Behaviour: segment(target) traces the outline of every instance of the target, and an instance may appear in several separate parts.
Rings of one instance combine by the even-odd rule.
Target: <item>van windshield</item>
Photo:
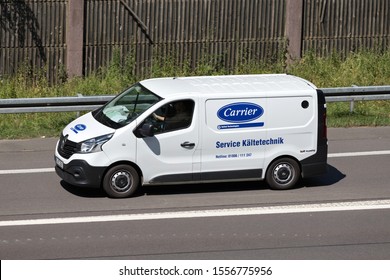
[[[154,104],[161,100],[161,98],[150,91],[141,85],[142,84],[137,83],[129,88],[102,107],[92,113],[95,119],[103,124],[115,129],[120,128],[128,124],[134,120],[137,116],[141,114],[149,108]]]

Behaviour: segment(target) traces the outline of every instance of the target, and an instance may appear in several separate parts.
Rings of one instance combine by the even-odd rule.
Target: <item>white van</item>
[[[198,183],[227,181],[266,180],[271,189],[288,189],[293,187],[301,176],[306,177],[326,173],[327,167],[326,105],[323,94],[310,82],[294,76],[282,74],[266,75],[249,75],[165,78],[150,79],[136,83],[102,107],[71,122],[63,131],[55,151],[56,172],[67,183],[77,186],[102,187],[110,197],[129,197],[141,185]]]

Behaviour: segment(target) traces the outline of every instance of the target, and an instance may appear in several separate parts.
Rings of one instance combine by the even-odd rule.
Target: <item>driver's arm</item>
[[[165,117],[160,116],[155,113],[151,114],[154,116],[152,117],[159,121],[164,121],[165,119]]]

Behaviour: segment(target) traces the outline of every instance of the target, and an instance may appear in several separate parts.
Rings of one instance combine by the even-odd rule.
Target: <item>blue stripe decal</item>
[[[222,129],[234,129],[239,128],[256,127],[262,127],[264,126],[264,122],[259,122],[255,123],[251,123],[235,124],[228,124],[218,125],[217,128],[221,130]]]

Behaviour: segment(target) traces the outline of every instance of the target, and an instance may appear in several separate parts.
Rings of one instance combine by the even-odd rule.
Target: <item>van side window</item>
[[[155,128],[155,133],[157,134],[186,128],[190,126],[192,121],[194,108],[194,100],[180,100],[165,105],[156,110],[151,116],[149,119],[153,121]]]

